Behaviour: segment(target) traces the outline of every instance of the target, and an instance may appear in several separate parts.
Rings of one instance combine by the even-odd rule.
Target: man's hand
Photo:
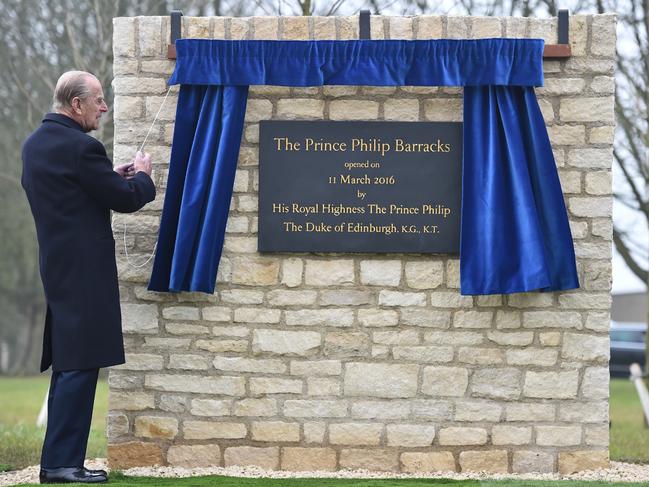
[[[133,172],[134,174],[141,171],[145,172],[147,175],[151,176],[152,169],[151,158],[150,153],[145,153],[144,155],[139,151],[138,151],[135,158],[133,162]]]
[[[129,163],[128,163],[117,166],[113,169],[122,177],[127,178],[133,177],[135,173],[134,166],[133,162]]]

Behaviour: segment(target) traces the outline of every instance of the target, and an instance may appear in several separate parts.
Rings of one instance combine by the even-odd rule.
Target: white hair
[[[88,78],[96,78],[90,73],[82,71],[69,71],[62,74],[58,80],[55,88],[53,100],[53,106],[56,111],[65,108],[70,108],[72,100],[76,97],[83,99],[87,98],[90,94],[90,90],[87,85]]]

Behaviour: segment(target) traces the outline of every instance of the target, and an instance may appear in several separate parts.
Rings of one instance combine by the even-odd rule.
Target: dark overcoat
[[[45,116],[42,124],[23,144],[22,156],[23,162],[22,185],[27,195],[35,223],[39,246],[40,270],[47,304],[41,370],[46,370],[51,364],[54,371],[97,368],[124,363],[124,355],[114,239],[112,233],[110,211],[133,213],[155,198],[155,185],[145,172],[139,172],[131,179],[125,179],[115,172],[102,144],[84,132],[81,126],[67,116],[51,113]]]

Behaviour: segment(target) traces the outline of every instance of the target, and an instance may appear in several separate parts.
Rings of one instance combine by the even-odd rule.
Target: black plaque
[[[459,249],[461,190],[462,124],[455,122],[341,122],[319,121],[261,121],[260,128],[259,236],[258,249],[263,252],[378,252],[457,253]]]

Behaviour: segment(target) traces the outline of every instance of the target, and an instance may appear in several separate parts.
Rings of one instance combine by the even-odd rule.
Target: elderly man
[[[39,245],[40,269],[47,304],[41,370],[52,369],[48,406],[48,424],[42,452],[40,483],[107,482],[107,472],[84,469],[84,462],[99,368],[124,363],[124,356],[114,242],[109,211],[134,212],[155,198],[155,187],[151,177],[151,158],[138,152],[133,162],[113,168],[103,145],[87,133],[98,128],[100,118],[107,110],[101,83],[91,73],[72,71],[63,74],[57,82],[54,95],[55,113],[46,113],[41,126],[24,142],[22,185],[27,195],[35,223]]]

